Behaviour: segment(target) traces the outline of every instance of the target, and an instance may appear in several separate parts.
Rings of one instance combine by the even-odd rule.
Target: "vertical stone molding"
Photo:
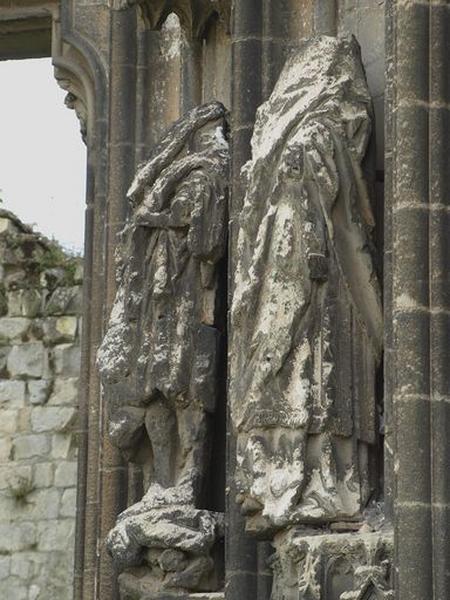
[[[376,488],[376,474],[370,471],[369,458],[379,441],[375,386],[375,374],[381,358],[382,338],[381,296],[372,257],[371,230],[374,224],[367,188],[361,169],[371,129],[371,104],[356,39],[324,36],[309,40],[287,62],[269,100],[258,109],[252,142],[252,159],[245,167],[247,187],[236,251],[238,259],[231,315],[230,380],[231,417],[237,436],[237,490],[243,513],[247,515],[247,528],[260,534],[298,523],[322,524],[344,519],[358,519]]]
[[[389,421],[389,447],[395,532],[395,586],[397,600],[448,599],[450,584],[450,446],[448,433],[450,420],[450,371],[448,367],[450,352],[450,265],[448,247],[449,213],[449,153],[450,126],[449,44],[450,8],[448,2],[401,1],[391,0],[387,4],[388,55],[387,60],[388,87],[387,112],[387,205],[386,218],[389,234],[387,246],[389,260],[386,277],[390,290],[385,318],[390,325],[386,376],[392,415]]]
[[[118,290],[98,359],[108,403],[109,433],[113,443],[124,452],[129,461],[143,463],[146,493],[143,498],[120,515],[106,542],[116,564],[122,572],[121,587],[124,597],[146,598],[163,590],[193,591],[213,591],[220,588],[220,564],[215,565],[213,558],[218,540],[223,536],[222,515],[208,509],[206,474],[209,466],[214,416],[219,387],[221,332],[224,322],[219,293],[225,256],[228,176],[228,143],[226,137],[225,109],[218,103],[210,103],[194,109],[173,125],[147,161],[140,166],[128,194],[132,213],[122,234],[122,244],[118,251]]]

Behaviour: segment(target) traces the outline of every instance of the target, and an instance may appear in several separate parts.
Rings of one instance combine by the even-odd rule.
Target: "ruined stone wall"
[[[76,495],[77,447],[76,434],[79,355],[82,265],[80,259],[67,257],[59,247],[37,235],[6,211],[0,211],[0,598],[19,600],[64,600],[72,597],[73,559]]]

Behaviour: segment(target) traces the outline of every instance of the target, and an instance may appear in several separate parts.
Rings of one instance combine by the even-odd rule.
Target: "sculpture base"
[[[155,590],[155,580],[145,576],[140,577],[128,572],[129,573],[122,573],[119,577],[120,596],[121,600],[224,600],[225,596],[223,592],[189,592],[181,590]]]
[[[141,578],[129,573],[123,573],[119,576],[120,596],[121,600],[225,600],[224,592],[193,592],[170,590],[158,591],[154,589],[154,582],[148,581],[145,577]]]
[[[302,528],[293,528],[276,536],[273,543],[275,550],[271,563],[274,575],[271,600],[297,600],[301,598],[330,598],[342,600],[394,600],[394,593],[392,589],[392,578],[393,532],[389,529],[372,532],[367,524],[363,529],[357,532],[332,532],[308,531]]]

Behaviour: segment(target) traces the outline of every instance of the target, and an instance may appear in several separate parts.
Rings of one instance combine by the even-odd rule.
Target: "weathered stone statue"
[[[172,127],[147,162],[139,168],[129,192],[131,213],[119,252],[118,289],[106,334],[99,353],[99,364],[109,403],[110,433],[113,442],[131,458],[145,465],[148,489],[142,500],[121,514],[108,539],[108,547],[117,565],[129,573],[122,576],[121,588],[145,595],[162,589],[209,590],[216,585],[211,552],[221,530],[221,516],[206,509],[203,494],[211,440],[211,426],[216,404],[218,357],[225,302],[217,294],[225,253],[227,224],[228,146],[226,139],[225,109],[217,102],[194,109]]]
[[[238,259],[231,319],[231,414],[237,437],[237,485],[248,528],[263,531],[297,523],[321,523],[357,517],[372,492],[368,466],[369,448],[377,442],[377,411],[375,395],[375,377],[382,346],[382,320],[380,292],[371,252],[371,230],[374,223],[367,188],[361,169],[371,128],[371,103],[356,41],[323,36],[307,42],[288,60],[269,100],[259,108],[252,141],[252,159],[244,168],[248,183],[237,246]]]

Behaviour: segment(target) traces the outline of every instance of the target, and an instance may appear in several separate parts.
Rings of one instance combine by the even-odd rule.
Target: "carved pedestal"
[[[274,586],[271,600],[320,600],[324,597],[328,600],[393,600],[391,564],[393,551],[393,532],[324,533],[320,531],[307,531],[294,529],[275,536],[274,544],[276,551],[272,564],[274,572]]]

